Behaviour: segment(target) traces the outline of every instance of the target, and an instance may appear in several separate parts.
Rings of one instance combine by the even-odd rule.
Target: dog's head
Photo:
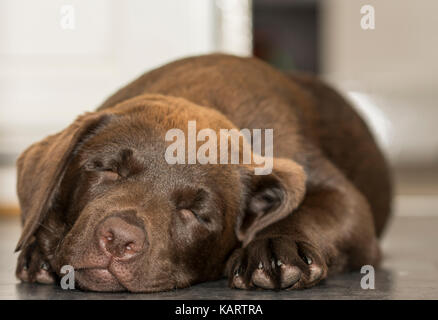
[[[233,124],[217,111],[195,105],[184,99],[157,95],[144,95],[122,102],[113,108],[83,115],[65,130],[31,146],[18,159],[18,189],[24,228],[16,250],[21,250],[36,240],[53,268],[58,274],[63,265],[74,266],[76,282],[81,288],[99,291],[129,290],[135,292],[148,292],[172,289],[219,277],[230,253],[239,243],[248,243],[257,232],[289,214],[300,202],[304,193],[305,178],[302,168],[291,160],[275,159],[273,172],[268,175],[255,175],[250,165],[170,164],[165,159],[166,148],[170,145],[164,138],[169,129],[178,128],[186,132],[188,120],[196,120],[198,129],[209,128],[216,131],[222,128],[233,128]]]

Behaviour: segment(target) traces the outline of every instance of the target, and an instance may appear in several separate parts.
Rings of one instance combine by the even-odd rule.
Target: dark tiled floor
[[[385,256],[382,269],[376,272],[375,290],[363,290],[360,286],[360,280],[362,275],[358,272],[336,276],[311,289],[286,292],[232,290],[226,287],[226,280],[201,284],[190,288],[155,294],[109,294],[89,293],[77,291],[64,291],[59,287],[53,286],[21,284],[15,279],[14,274],[16,255],[12,253],[20,230],[17,219],[0,219],[0,299],[255,299],[259,300],[264,299],[438,299],[438,216],[423,216],[411,217],[401,216],[393,219],[392,223],[383,241],[383,248]]]

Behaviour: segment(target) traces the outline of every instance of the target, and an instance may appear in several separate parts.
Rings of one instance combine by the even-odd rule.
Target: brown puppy
[[[316,79],[298,75],[286,76],[257,59],[220,55],[210,55],[180,60],[147,73],[113,95],[95,112],[82,115],[68,128],[28,148],[18,159],[18,193],[22,210],[23,232],[16,249],[21,250],[16,273],[22,281],[48,283],[56,280],[63,265],[73,265],[78,287],[88,290],[150,292],[184,287],[228,275],[230,287],[295,289],[313,286],[330,274],[379,262],[380,256],[377,237],[381,234],[390,213],[391,188],[387,165],[364,122],[338,94]],[[209,128],[217,132],[221,129],[244,128],[273,129],[274,168],[270,175],[255,175],[252,164],[169,164],[164,156],[169,143],[165,138],[167,130],[178,128],[186,133],[189,120],[196,120],[197,129]]]

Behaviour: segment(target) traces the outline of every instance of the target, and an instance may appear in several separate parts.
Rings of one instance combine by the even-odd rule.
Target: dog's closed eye
[[[204,211],[206,211],[206,205],[207,192],[202,189],[195,189],[189,188],[184,190],[180,190],[174,193],[174,199],[177,211],[180,216],[183,220],[187,222],[196,219],[198,222],[205,223],[209,222],[209,219],[206,215]]]
[[[101,182],[110,181],[115,181],[121,178],[121,177],[116,166],[109,167],[104,165],[100,160],[94,160],[84,166],[85,170],[90,172],[94,172],[98,175],[99,179]]]

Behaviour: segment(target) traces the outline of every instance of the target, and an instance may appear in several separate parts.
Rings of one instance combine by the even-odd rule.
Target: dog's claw
[[[311,265],[313,263],[312,259],[307,256],[305,256],[305,262],[309,265]]]

